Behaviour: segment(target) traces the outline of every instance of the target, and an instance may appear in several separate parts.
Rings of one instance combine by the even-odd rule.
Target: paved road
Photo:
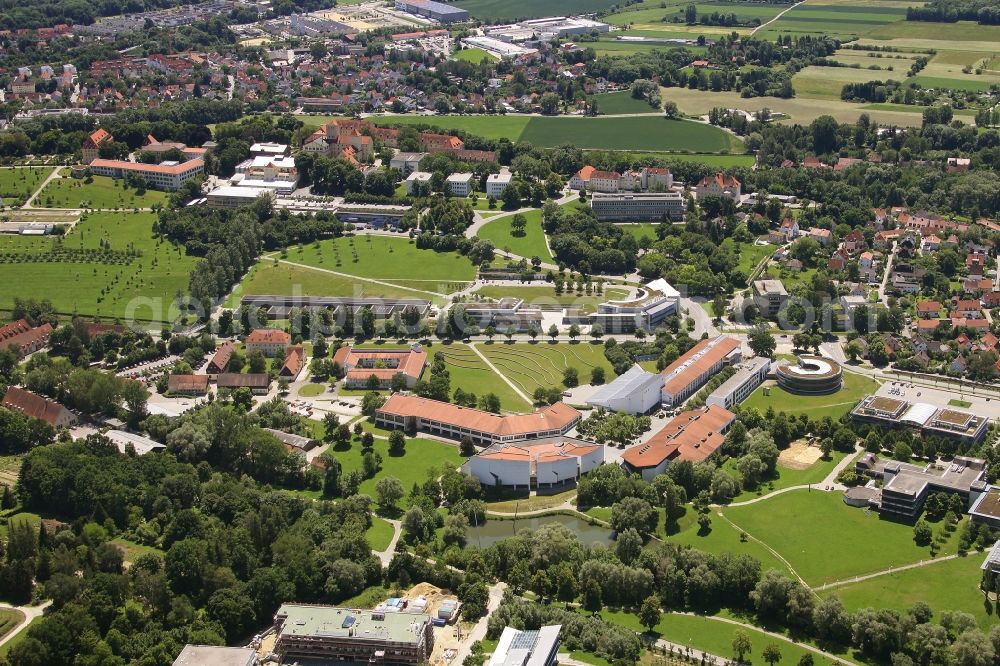
[[[397,543],[401,535],[401,521],[385,518],[381,518],[392,525],[394,529],[394,534],[389,545],[385,551],[373,551],[379,558],[383,567],[388,567],[395,553]]]
[[[500,582],[489,588],[489,599],[486,613],[469,632],[464,641],[451,662],[452,664],[461,665],[470,654],[472,645],[477,641],[481,640],[485,637],[488,625],[489,616],[497,609],[502,600],[504,592],[507,588],[506,583]]]
[[[885,293],[888,281],[892,271],[892,267],[896,256],[896,246],[895,243],[887,259],[883,277],[878,290],[879,302],[886,303]]]
[[[0,637],[0,647],[11,640],[28,626],[33,620],[42,615],[47,608],[53,604],[51,600],[37,606],[12,606],[4,603],[0,603],[0,607],[5,608],[18,610],[24,614],[24,620],[1,639]]]
[[[816,592],[836,587],[848,585],[899,572],[931,565],[955,559],[960,556],[955,554],[939,557],[931,560],[922,560],[918,562],[896,567],[890,567],[884,570],[854,577],[831,582],[813,588]]]

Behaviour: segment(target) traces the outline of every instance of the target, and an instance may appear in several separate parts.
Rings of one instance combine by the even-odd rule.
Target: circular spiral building
[[[817,356],[804,355],[798,357],[798,363],[785,363],[777,365],[775,372],[778,385],[790,393],[805,395],[819,395],[837,392],[842,387],[843,381],[842,368],[838,362]]]

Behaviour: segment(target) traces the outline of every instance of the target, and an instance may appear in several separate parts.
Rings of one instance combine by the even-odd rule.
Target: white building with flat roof
[[[446,185],[448,189],[453,196],[464,197],[468,196],[472,192],[474,173],[456,173],[450,175],[446,180]]]
[[[406,195],[414,195],[422,185],[426,185],[427,190],[430,188],[430,182],[432,178],[432,174],[428,172],[414,171],[405,179]]]
[[[502,172],[497,174],[491,174],[487,177],[486,190],[487,196],[492,196],[498,199],[502,196],[504,191],[511,182],[512,178],[512,174],[508,172]]]
[[[223,208],[230,209],[251,204],[260,196],[264,195],[274,199],[275,191],[269,188],[225,185],[215,189],[207,195],[207,205],[212,208]]]
[[[259,662],[255,651],[250,648],[217,646],[189,645],[185,646],[174,661],[172,666],[257,666]]]
[[[288,152],[289,146],[285,144],[281,144],[272,142],[259,142],[251,145],[250,152],[252,157],[264,156],[269,157],[278,157],[286,155]]]
[[[616,412],[620,411],[635,415],[645,414],[660,406],[663,381],[662,375],[645,371],[638,364],[634,366],[611,382],[600,389],[587,400],[588,405]]]
[[[627,299],[607,301],[598,305],[598,311],[590,317],[591,324],[600,324],[606,333],[631,332],[639,328],[650,331],[670,315],[678,312],[680,293],[662,278],[650,282],[643,287],[637,289],[636,295]]]
[[[751,395],[756,388],[762,384],[770,367],[770,360],[765,357],[753,357],[736,366],[734,374],[714,390],[707,398],[705,404],[709,406],[716,405],[728,409],[740,403]]]
[[[539,630],[520,630],[509,627],[505,628],[491,657],[488,666],[551,666],[556,663],[560,642],[559,636],[561,629],[561,625],[541,626]]]

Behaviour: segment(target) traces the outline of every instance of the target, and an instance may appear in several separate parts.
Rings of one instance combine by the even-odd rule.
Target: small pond
[[[591,525],[583,519],[569,515],[556,514],[547,516],[531,517],[514,520],[504,520],[490,519],[485,523],[468,529],[467,543],[485,548],[498,541],[515,536],[516,533],[529,532],[539,529],[543,524],[558,523],[575,532],[584,545],[608,544],[612,542],[612,533],[609,528],[598,525]]]

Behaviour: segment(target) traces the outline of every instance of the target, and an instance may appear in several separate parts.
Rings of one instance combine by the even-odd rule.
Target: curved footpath
[[[23,621],[0,639],[0,647],[11,640],[21,632],[26,629],[31,622],[42,615],[47,608],[52,604],[51,599],[38,606],[14,606],[4,603],[0,603],[0,608],[14,609],[20,611],[24,616]]]

